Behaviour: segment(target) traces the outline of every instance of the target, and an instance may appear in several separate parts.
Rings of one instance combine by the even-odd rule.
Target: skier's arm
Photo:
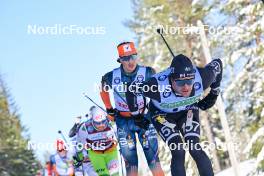
[[[108,84],[110,84],[109,81],[110,80],[112,79],[109,77],[112,77],[112,72],[109,72],[103,76],[101,82],[101,88],[100,95],[102,99],[102,100],[104,103],[106,108],[108,109],[112,108],[112,107],[109,94],[109,90],[111,87],[112,86]]]
[[[52,175],[53,174],[58,174],[56,168],[55,155],[51,155],[50,158],[50,169],[49,173]]]
[[[219,59],[214,59],[203,68],[198,68],[198,70],[201,76],[202,80],[202,82],[204,90],[210,87],[214,89],[220,87],[220,83],[222,79],[222,68],[223,70],[222,61]]]
[[[53,170],[53,166],[52,161],[53,163],[52,159],[53,161],[52,156],[53,158],[52,154],[49,159],[49,162],[47,164],[47,168],[48,176],[52,176],[53,172],[52,174]]]
[[[146,68],[150,70],[147,73],[146,77],[146,81],[145,81],[143,86],[146,86],[144,87],[149,88],[149,90],[143,89],[142,92],[144,97],[145,97],[159,101],[160,101],[160,95],[158,89],[158,83],[156,79],[152,76],[157,73],[156,72],[152,67],[148,67]]]
[[[203,110],[205,110],[212,107],[215,103],[220,92],[220,85],[222,78],[222,69],[223,71],[222,61],[219,59],[214,59],[213,61],[208,64],[203,68],[198,68],[198,70],[202,78],[202,81],[204,89],[207,89],[209,86],[211,89],[208,95],[200,101],[198,103],[198,107]]]
[[[71,129],[70,128],[69,135],[67,135],[71,138],[75,136],[77,134],[80,123],[81,122],[77,122],[77,120]],[[76,119],[80,119],[81,121],[81,117],[77,117]]]
[[[101,82],[101,89],[100,94],[102,101],[103,101],[106,108],[108,115],[109,113],[108,118],[112,121],[114,120],[114,116],[116,112],[115,111],[112,106],[110,99],[109,91],[110,87],[111,89],[110,80],[112,80],[112,72],[109,72],[103,76]]]
[[[81,123],[79,128],[78,131],[76,138],[77,144],[83,144],[81,145],[85,146],[87,142],[86,139],[89,135],[86,131],[86,123],[88,122],[84,122],[82,123]]]
[[[79,167],[82,163],[84,159],[83,152],[83,150],[78,149],[78,147],[76,146],[75,149],[75,154],[73,156],[73,164],[75,167]],[[82,145],[82,147],[84,147],[86,143],[85,139],[83,138],[86,136],[82,136],[85,134],[82,133],[82,129],[84,126],[82,125],[85,123],[82,123],[81,125],[80,123],[80,128],[79,128],[77,133],[76,136],[76,145],[77,145],[83,144]]]
[[[146,72],[146,81],[148,81],[155,73],[156,75],[156,72],[154,68],[150,67],[146,67],[147,71]]]
[[[156,78],[153,77],[151,78],[146,82],[145,81],[144,87],[145,85],[148,89],[149,87],[149,90],[145,90],[143,87],[142,93],[143,91],[143,96],[146,97],[151,98],[149,99],[160,101],[160,94],[158,86],[158,82],[157,82]]]
[[[145,97],[159,101],[160,101],[160,94],[158,90],[158,83],[156,79],[156,78],[153,77],[149,79],[149,80],[139,84],[128,84],[128,88],[129,87],[126,93],[126,96],[127,104],[129,108],[132,113],[136,111],[138,111],[137,96],[134,94],[137,93],[143,93],[141,94]]]

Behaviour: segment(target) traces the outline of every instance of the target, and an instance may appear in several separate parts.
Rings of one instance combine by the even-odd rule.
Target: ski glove
[[[68,136],[71,138],[75,136],[78,131],[79,127],[79,124],[75,123],[73,127],[71,129]]]
[[[203,110],[206,110],[212,107],[215,103],[217,99],[219,92],[217,91],[213,91],[215,90],[211,89],[210,93],[204,98],[198,102],[198,107]]]
[[[150,124],[149,120],[145,119],[144,116],[145,115],[139,114],[137,115],[132,116],[134,117],[135,125],[136,125],[141,128],[147,130],[148,129]]]
[[[109,116],[116,117],[114,116],[118,113],[116,109],[110,108],[111,109],[106,109],[108,115],[111,115]]]
[[[220,84],[222,79],[223,65],[221,60],[219,59],[214,59],[209,65],[213,67],[215,72],[215,79],[211,85],[210,84],[211,89],[213,89],[219,91],[220,89]]]
[[[73,156],[73,164],[75,168],[77,168],[81,166],[82,164],[82,160],[80,160],[77,156]]]

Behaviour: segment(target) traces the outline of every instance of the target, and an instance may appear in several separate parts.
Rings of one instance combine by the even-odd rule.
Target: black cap
[[[172,71],[170,75],[173,79],[177,79],[181,80],[188,79],[194,79],[195,77],[195,71],[192,63],[190,59],[186,56],[182,54],[178,54],[180,55],[175,56],[172,61],[170,67],[171,69],[172,67]]]

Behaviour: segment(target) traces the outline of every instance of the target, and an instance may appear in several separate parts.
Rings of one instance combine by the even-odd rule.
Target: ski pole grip
[[[163,29],[162,28],[158,28],[157,31],[158,34],[163,34]]]

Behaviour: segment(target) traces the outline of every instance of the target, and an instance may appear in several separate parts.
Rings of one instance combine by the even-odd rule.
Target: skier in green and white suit
[[[91,113],[91,118],[85,122],[81,124],[77,134],[77,141],[80,146],[80,144],[88,150],[89,157],[96,172],[99,176],[119,176],[119,165],[118,158],[117,141],[115,135],[114,129],[112,128],[110,123],[105,112],[100,109],[96,107]]]

